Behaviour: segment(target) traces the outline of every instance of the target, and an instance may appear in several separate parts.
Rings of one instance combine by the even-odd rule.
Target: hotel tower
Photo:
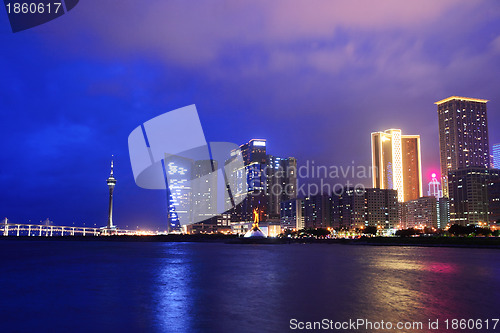
[[[403,202],[417,199],[422,197],[421,159],[420,146],[420,135],[402,135],[401,129],[390,129],[383,132],[375,132],[371,134],[372,155],[373,177],[373,187],[383,189],[394,189],[398,191],[398,201]]]
[[[438,107],[439,132],[440,154],[442,185],[443,195],[449,198],[449,185],[448,176],[449,172],[469,167],[479,167],[490,168],[490,162],[487,117],[487,111],[486,104],[489,100],[454,96],[435,102]]]

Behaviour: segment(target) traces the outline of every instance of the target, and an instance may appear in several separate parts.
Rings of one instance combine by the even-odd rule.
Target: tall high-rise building
[[[449,197],[449,172],[460,169],[470,167],[490,167],[490,161],[486,104],[489,100],[454,96],[435,102],[438,107],[439,129],[440,158],[443,195]]]
[[[398,200],[402,202],[416,199],[422,196],[421,158],[420,145],[420,135],[402,135],[401,129],[390,129],[383,132],[375,132],[371,134],[373,176],[373,187],[383,189],[394,189],[398,191]]]
[[[500,143],[493,145],[493,164],[494,168],[499,169],[500,169]]]
[[[178,231],[182,226],[205,221],[204,224],[210,224],[209,220],[216,221],[212,218],[217,215],[217,174],[214,173],[218,166],[217,161],[211,160],[195,160],[180,156],[173,155],[165,158],[165,180],[167,184],[167,229],[169,232]]]
[[[277,223],[280,219],[280,205],[281,201],[293,199],[297,197],[297,163],[296,159],[292,157],[286,158],[280,158],[272,155],[268,155],[266,149],[266,140],[262,139],[253,139],[239,147],[241,151],[244,163],[244,170],[240,170],[239,175],[233,176],[233,181],[245,183],[246,184],[234,184],[233,189],[245,188],[232,194],[235,198],[239,195],[246,195],[245,199],[232,211],[233,221],[248,221],[253,220],[253,213],[254,209],[258,209],[261,214],[262,221],[275,220]],[[246,174],[246,179],[241,178]]]
[[[244,182],[244,184],[234,186],[234,188],[245,188],[232,196],[244,195],[245,199],[232,210],[233,221],[253,221],[253,209],[258,209],[261,214],[261,218],[265,221],[268,215],[268,198],[266,195],[266,164],[267,160],[266,147],[266,140],[262,139],[253,139],[246,143],[240,146],[244,164],[244,170],[240,170],[238,175],[233,179],[238,182]],[[246,174],[246,179],[243,178]]]
[[[294,157],[284,158],[276,157],[272,155],[267,155],[266,166],[266,192],[268,199],[268,213],[270,218],[278,219],[280,216],[280,202],[290,200],[296,198],[297,194],[297,161]]]
[[[186,225],[192,221],[192,190],[191,183],[194,161],[191,159],[180,156],[172,155],[164,160],[165,172],[165,180],[167,184],[167,231],[170,232],[180,230],[182,220]]]
[[[500,170],[494,169],[489,169],[482,167],[470,167],[452,171],[449,172],[450,215],[450,220],[451,224],[458,224],[463,225],[485,223],[490,220],[490,198],[488,192],[488,185],[500,180]]]
[[[192,182],[192,200],[193,206],[192,208],[193,222],[198,222],[205,221],[214,217],[217,213],[217,174],[213,172],[218,168],[217,161],[209,160],[198,160],[193,163],[192,170],[192,179],[199,179],[199,181]]]
[[[266,152],[266,139],[253,139],[246,143],[241,145],[240,148],[245,164],[256,163],[254,162],[265,164],[267,155]]]

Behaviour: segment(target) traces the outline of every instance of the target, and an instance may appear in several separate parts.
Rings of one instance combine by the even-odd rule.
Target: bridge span
[[[62,226],[50,225],[28,224],[8,223],[0,224],[0,233],[4,236],[35,236],[39,237],[66,236],[97,236],[120,235],[143,235],[144,231],[117,229],[113,229],[90,227]]]

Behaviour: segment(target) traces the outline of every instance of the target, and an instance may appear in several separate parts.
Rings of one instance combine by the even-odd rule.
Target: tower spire
[[[110,175],[106,181],[109,188],[109,204],[108,221],[106,229],[111,230],[116,228],[113,224],[112,214],[113,212],[113,192],[117,181],[114,177],[113,172],[113,166],[114,168],[113,161],[113,155],[112,155]]]

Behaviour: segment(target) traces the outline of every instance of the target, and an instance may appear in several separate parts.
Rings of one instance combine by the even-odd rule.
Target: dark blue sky
[[[197,106],[208,141],[245,142],[252,138],[267,138],[269,152],[278,156],[296,156],[301,164],[308,160],[328,165],[370,165],[370,132],[400,127],[407,134],[421,134],[424,184],[431,171],[439,170],[436,100],[455,95],[489,99],[488,108],[490,143],[500,142],[500,3],[496,1],[416,1],[410,5],[407,1],[242,1],[194,2],[155,0],[135,1],[81,0],[77,7],[59,19],[20,33],[12,34],[4,11],[0,9],[0,108],[2,116],[0,171],[0,215],[21,223],[49,218],[57,224],[105,225],[108,193],[105,180],[108,176],[110,155],[116,154],[115,223],[121,226],[164,227],[165,193],[140,189],[134,184],[128,155],[127,138],[130,132],[141,123],[169,110],[192,104]]]

